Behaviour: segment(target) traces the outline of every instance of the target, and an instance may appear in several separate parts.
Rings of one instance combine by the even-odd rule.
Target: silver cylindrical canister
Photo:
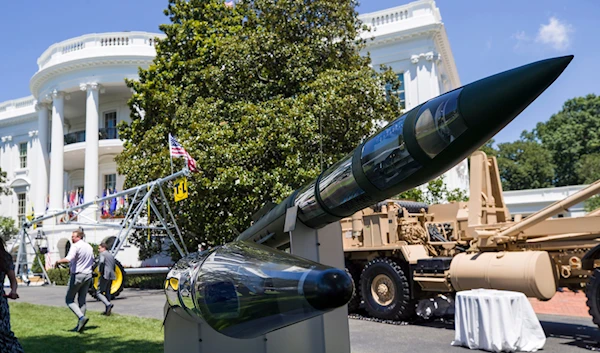
[[[180,260],[167,275],[165,289],[169,305],[179,314],[203,320],[220,333],[235,338],[253,338],[283,327],[317,316],[347,304],[354,290],[352,280],[345,271],[318,263],[255,243],[237,241],[208,250],[193,254]]]

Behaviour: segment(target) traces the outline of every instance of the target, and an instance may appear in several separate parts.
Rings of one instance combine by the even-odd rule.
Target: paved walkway
[[[470,352],[467,348],[449,346],[454,337],[454,327],[452,323],[440,323],[440,322],[404,325],[394,325],[351,319],[349,323],[352,353],[400,353],[404,352],[419,353],[464,353]],[[544,314],[537,314],[548,339],[544,347],[544,352],[583,353],[589,351],[600,351],[600,331],[591,321],[590,317],[548,315]],[[163,290],[145,290],[125,289],[114,301],[115,306],[113,312],[119,314],[154,318],[162,320],[165,298]],[[19,301],[37,304],[65,307],[64,298],[67,288],[63,286],[27,287],[20,286],[19,291],[20,297]],[[88,296],[88,305],[90,311],[104,311],[103,304]],[[570,298],[562,295],[553,299],[557,305],[563,297]]]
[[[157,313],[156,308],[164,306],[165,299],[163,290],[147,290],[125,289],[114,301],[115,307],[114,312],[126,315],[132,315],[162,319],[162,310]],[[570,292],[559,292],[549,301],[540,301],[536,299],[529,299],[532,306],[537,314],[543,314],[578,317],[591,320],[586,303],[587,298],[583,292],[576,293]],[[44,287],[32,286],[28,287],[24,286],[19,286],[19,292],[22,300],[38,304],[49,305],[64,306],[64,297],[67,286]],[[102,303],[88,296],[89,310],[104,311]],[[135,299],[136,305],[132,306],[126,299]],[[42,289],[45,295],[40,295]]]
[[[540,301],[536,299],[530,299],[530,302],[536,313],[541,314],[547,314],[569,316],[587,318],[591,317],[588,311],[588,308],[586,303],[587,299],[583,291],[576,293],[569,291],[557,292],[551,300],[547,301]]]
[[[166,302],[166,298],[163,290],[143,290],[131,289],[125,288],[119,296],[112,301],[114,305],[112,312],[124,315],[128,315],[160,319],[163,320],[163,307]],[[44,305],[64,307],[66,308],[65,297],[67,290],[67,286],[20,286],[18,292],[20,297],[18,301]],[[105,310],[104,304],[88,295],[87,300],[87,310],[102,312]]]

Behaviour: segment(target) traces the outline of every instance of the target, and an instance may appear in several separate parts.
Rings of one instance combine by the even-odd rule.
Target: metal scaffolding
[[[181,177],[190,175],[189,169],[183,168],[182,170],[163,178],[104,197],[50,214],[46,215],[24,222],[19,232],[17,241],[13,242],[13,249],[19,243],[19,248],[17,257],[16,276],[20,276],[28,284],[27,273],[28,266],[37,258],[44,274],[45,283],[50,283],[48,276],[39,258],[41,254],[39,247],[32,242],[27,230],[34,226],[41,226],[44,221],[51,219],[61,219],[61,225],[78,225],[76,226],[113,228],[119,232],[109,251],[114,257],[125,243],[132,230],[164,231],[172,242],[182,257],[188,255],[183,238],[163,189],[163,184]],[[131,197],[124,217],[118,222],[99,222],[95,214],[86,213],[84,210],[122,196]],[[29,262],[27,254],[27,245],[31,245],[36,256],[33,261]],[[156,220],[151,223],[139,221],[144,215],[149,220],[153,215]]]

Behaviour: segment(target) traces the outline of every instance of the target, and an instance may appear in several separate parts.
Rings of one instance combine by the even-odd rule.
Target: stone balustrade
[[[402,11],[397,11],[390,13],[382,14],[378,16],[373,16],[369,21],[365,21],[366,24],[370,24],[373,27],[375,27],[386,24],[401,21],[409,18],[409,14],[408,10],[400,10]]]
[[[3,112],[15,109],[25,108],[26,107],[33,106],[35,103],[35,98],[32,96],[28,96],[30,97],[26,97],[13,100],[7,101],[0,103],[0,112]]]
[[[164,38],[164,34],[159,34],[143,32],[114,32],[112,33],[89,34],[59,42],[49,47],[39,58],[37,62],[39,71],[51,66],[67,60],[74,54],[79,54],[85,58],[85,51],[91,51],[95,48],[100,47],[131,48],[132,53],[135,53],[137,47],[153,47],[156,43],[155,37]]]
[[[416,17],[427,15],[433,15],[437,20],[441,20],[440,14],[433,1],[425,1],[423,2],[415,2],[405,5],[396,7],[359,16],[359,20],[363,22],[366,25],[374,28],[396,23]]]

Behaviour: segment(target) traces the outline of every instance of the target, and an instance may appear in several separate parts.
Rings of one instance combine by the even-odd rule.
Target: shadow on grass
[[[124,340],[117,337],[110,339],[103,337],[98,337],[93,334],[93,326],[85,329],[83,333],[72,332],[70,337],[49,335],[24,337],[19,339],[23,347],[25,352],[32,353],[40,352],[49,353],[91,353],[96,352],[101,353],[115,353],[119,352],[136,353],[155,353],[162,353],[164,350],[162,343],[152,342],[141,340]]]

